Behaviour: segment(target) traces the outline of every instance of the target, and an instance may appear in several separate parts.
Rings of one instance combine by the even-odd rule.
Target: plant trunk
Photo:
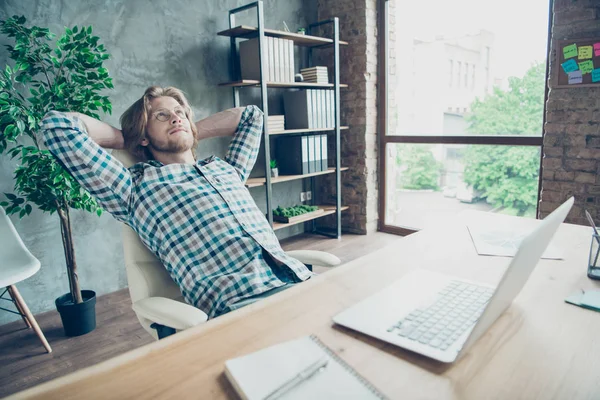
[[[78,280],[77,267],[75,256],[70,220],[69,210],[68,206],[64,207],[64,208],[59,205],[57,209],[61,224],[61,233],[65,255],[66,264],[71,296],[72,300],[76,304],[83,302],[81,291]]]

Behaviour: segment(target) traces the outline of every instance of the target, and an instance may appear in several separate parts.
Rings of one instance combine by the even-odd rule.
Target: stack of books
[[[328,83],[328,74],[326,66],[316,66],[314,67],[301,69],[300,71],[302,76],[303,76],[304,82],[317,83]]]
[[[283,115],[269,115],[267,125],[269,133],[270,132],[282,131],[285,130],[285,116]]]

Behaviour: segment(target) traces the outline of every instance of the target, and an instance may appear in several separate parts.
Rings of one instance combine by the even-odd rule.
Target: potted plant
[[[101,215],[102,210],[91,195],[81,187],[50,153],[42,147],[36,135],[43,117],[49,110],[76,111],[98,118],[97,111],[111,112],[112,107],[108,97],[100,94],[103,89],[113,87],[112,80],[103,64],[109,57],[98,37],[92,35],[92,27],[68,28],[53,45],[52,40],[54,36],[47,28],[25,26],[26,20],[23,16],[14,16],[0,22],[0,32],[14,40],[15,46],[7,45],[9,56],[15,63],[12,67],[8,65],[0,73],[0,152],[18,160],[18,166],[15,171],[14,193],[6,193],[4,200],[0,202],[8,214],[17,214],[21,219],[31,213],[34,205],[44,212],[58,215],[65,256],[70,292],[56,299],[56,306],[60,313],[66,335],[71,336],[84,334],[95,328],[95,294],[92,290],[80,290],[69,212],[70,208],[84,210]]]
[[[275,159],[271,159],[273,160],[270,160],[270,165],[271,177],[275,178],[279,176],[277,162]]]

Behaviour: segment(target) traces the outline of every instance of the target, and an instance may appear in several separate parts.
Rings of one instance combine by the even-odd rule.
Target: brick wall
[[[349,42],[349,46],[342,46],[340,52],[340,81],[349,85],[349,89],[341,89],[341,125],[348,125],[351,129],[342,131],[341,138],[341,165],[349,167],[348,171],[342,172],[342,202],[351,208],[342,213],[342,226],[344,231],[364,234],[377,230],[378,212],[378,188],[377,175],[378,171],[377,134],[377,12],[377,0],[319,0],[318,5],[318,21],[336,17],[340,19],[340,39]],[[328,203],[334,203],[335,178],[330,175],[319,179],[318,184],[322,189],[319,200]],[[320,65],[327,65],[332,69],[331,54],[324,50],[318,50],[319,53],[315,59]],[[330,147],[330,159],[334,158],[333,148]],[[325,219],[324,223],[330,225],[332,221]]]
[[[600,88],[552,88],[555,71],[561,65],[555,65],[555,55],[553,49],[550,59],[550,89],[547,105],[544,144],[544,157],[542,161],[542,188],[540,208],[540,216],[545,217],[572,194],[577,202],[568,217],[567,222],[582,224],[587,224],[583,210],[587,209],[595,218],[600,219]],[[552,33],[552,49],[556,40],[596,37],[600,37],[600,3],[596,0],[554,0],[554,23]]]

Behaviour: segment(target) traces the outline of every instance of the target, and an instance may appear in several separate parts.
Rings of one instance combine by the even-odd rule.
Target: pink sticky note
[[[594,43],[593,47],[594,49],[594,55],[596,56],[600,56],[600,43]]]

